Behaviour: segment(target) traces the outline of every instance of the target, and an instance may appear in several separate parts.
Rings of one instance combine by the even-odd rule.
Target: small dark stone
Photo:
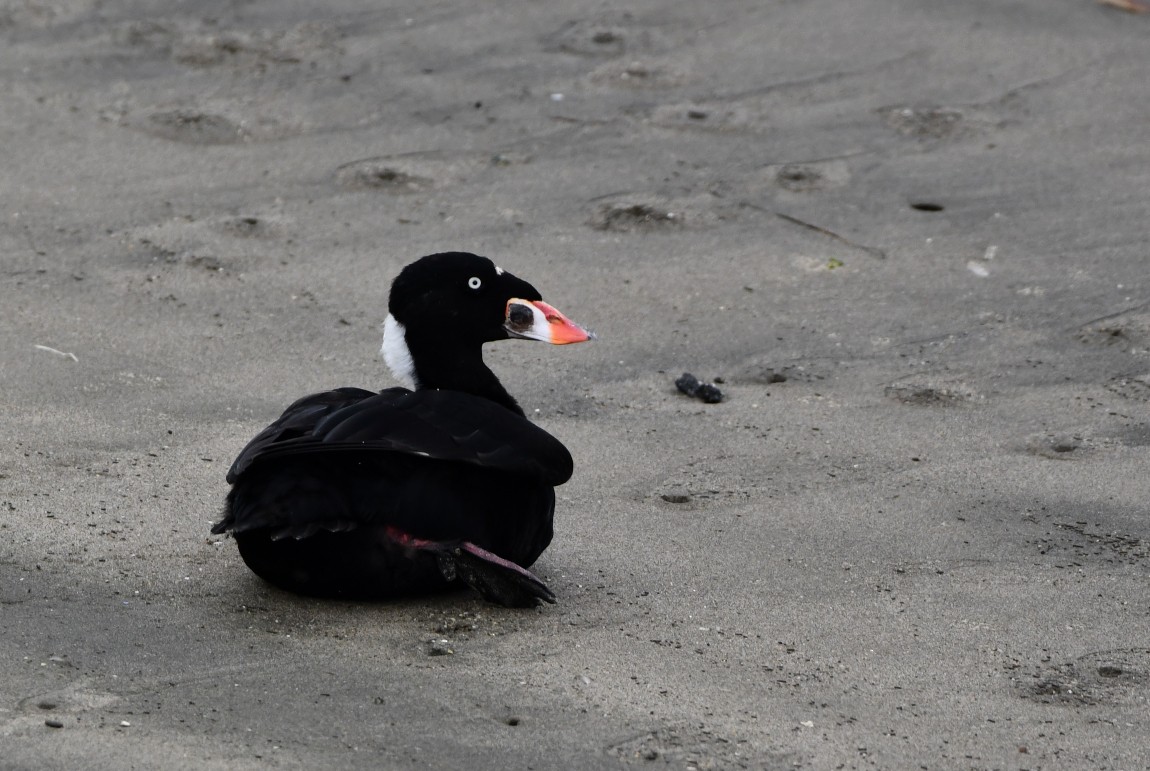
[[[1112,678],[1121,676],[1123,674],[1123,670],[1119,667],[1114,665],[1102,665],[1097,668],[1097,672],[1100,676],[1105,677]]]
[[[53,719],[45,720],[45,726],[52,728],[63,728],[64,726],[63,722]]]
[[[699,382],[697,378],[691,374],[684,372],[675,382],[676,387],[684,394],[694,397],[699,389]]]
[[[683,393],[689,396],[700,399],[706,403],[719,403],[723,398],[721,390],[711,383],[701,383],[692,373],[684,373],[675,382],[676,387]]]
[[[682,504],[690,501],[690,496],[685,494],[673,494],[667,493],[660,496],[663,501],[670,503]]]
[[[712,404],[721,402],[722,398],[722,391],[713,384],[701,384],[697,391],[696,396],[706,403]]]

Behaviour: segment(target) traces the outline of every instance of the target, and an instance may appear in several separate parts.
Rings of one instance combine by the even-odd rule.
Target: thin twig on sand
[[[780,218],[792,223],[822,234],[834,239],[846,245],[866,252],[880,259],[886,259],[886,254],[883,250],[854,242],[839,235],[825,228],[802,220],[787,214],[777,211],[773,213]]]
[[[66,352],[47,346],[38,344],[34,344],[34,348],[60,356],[65,358],[69,358],[74,361],[78,362],[77,356],[71,352]]]

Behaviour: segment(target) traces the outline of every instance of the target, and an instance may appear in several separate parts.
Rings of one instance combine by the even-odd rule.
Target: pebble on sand
[[[723,397],[721,390],[713,384],[700,382],[695,376],[690,373],[685,372],[674,382],[678,390],[687,395],[701,400],[706,403],[711,404],[720,402]]]

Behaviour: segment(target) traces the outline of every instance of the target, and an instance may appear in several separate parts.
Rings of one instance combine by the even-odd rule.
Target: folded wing
[[[305,397],[292,404],[275,422],[254,438],[242,451],[228,472],[228,481],[233,484],[254,465],[289,456],[316,455],[351,451],[412,454],[436,460],[457,461],[525,476],[553,486],[565,483],[573,472],[573,460],[562,443],[526,419],[488,400],[455,391],[410,391],[396,387],[377,394],[360,389],[346,388]]]

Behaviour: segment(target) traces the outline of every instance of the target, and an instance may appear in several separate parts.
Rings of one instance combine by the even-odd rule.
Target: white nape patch
[[[381,352],[385,362],[395,378],[405,385],[413,389],[418,387],[413,360],[405,338],[405,327],[389,313],[384,322],[384,334]]]
[[[504,271],[503,269],[498,266],[495,266],[495,270],[498,276],[499,275],[503,275]]]

